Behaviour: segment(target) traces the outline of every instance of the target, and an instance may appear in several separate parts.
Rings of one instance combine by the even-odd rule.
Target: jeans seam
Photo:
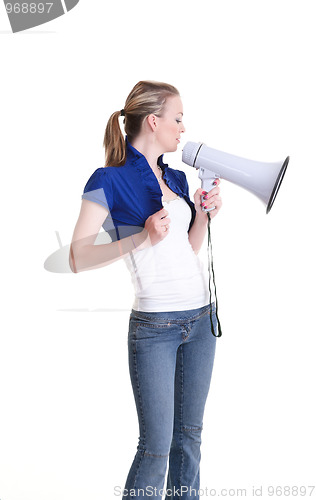
[[[137,394],[140,412],[141,418],[141,422],[143,434],[143,439],[144,443],[146,442],[145,438],[146,432],[146,428],[145,428],[143,411],[141,395],[137,368],[136,355],[136,341],[135,343],[135,350],[133,350],[133,365],[135,373],[136,384],[137,390]],[[137,466],[137,467],[134,478],[134,487],[135,489],[136,482],[141,464],[143,458],[145,454],[145,449],[141,450],[140,447],[140,443],[138,447],[139,453],[139,460]]]
[[[187,340],[190,334],[191,329],[191,325],[192,324],[188,323],[188,326],[182,325],[181,330],[182,334],[182,338],[184,342]]]
[[[179,421],[180,435],[180,439],[181,447],[180,445],[181,453],[181,462],[179,474],[179,484],[182,484],[183,469],[184,463],[183,439],[183,429],[182,431],[183,423],[183,410],[184,388],[183,377],[184,372],[183,365],[183,349],[181,345],[180,352],[180,379],[181,383],[180,392],[180,412]]]

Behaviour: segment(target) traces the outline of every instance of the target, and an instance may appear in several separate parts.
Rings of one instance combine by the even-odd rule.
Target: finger
[[[209,199],[211,197],[219,194],[220,190],[218,187],[215,187],[204,195],[203,198],[205,200]]]
[[[206,206],[208,207],[215,204],[221,199],[218,195],[213,195],[215,196],[208,197],[208,198],[204,200],[204,197],[203,200],[204,206]]]
[[[156,219],[155,224],[157,227],[161,227],[159,226],[164,225],[168,223],[168,220],[171,220],[167,217],[160,217],[162,218],[157,219],[159,218]]]
[[[168,215],[168,211],[164,208],[162,209],[158,212],[159,214],[159,216],[161,219],[166,217]]]
[[[221,198],[217,196],[215,199],[211,200],[210,201],[207,206],[207,208],[212,208],[216,207],[218,210],[222,205],[222,200]]]
[[[204,205],[202,205],[205,209],[209,209],[220,208],[222,204],[222,201],[220,197],[218,196],[216,196],[206,202],[204,202]]]
[[[164,228],[165,226],[169,226],[171,221],[170,218],[166,218],[161,221],[162,222],[160,226],[160,227]]]
[[[219,194],[220,190],[221,189],[217,186],[213,188],[209,193],[209,195],[212,195]]]
[[[215,195],[210,197],[209,198],[206,202],[207,204],[216,202],[221,200],[221,197],[219,195]]]

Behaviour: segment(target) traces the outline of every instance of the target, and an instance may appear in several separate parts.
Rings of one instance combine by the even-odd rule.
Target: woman
[[[128,342],[130,375],[139,419],[139,441],[136,454],[130,469],[123,494],[124,498],[162,498],[167,468],[169,462],[166,491],[168,498],[198,498],[201,436],[204,408],[209,388],[214,359],[216,338],[211,332],[210,314],[215,325],[216,319],[214,302],[210,306],[207,278],[197,255],[205,237],[208,218],[201,206],[213,209],[209,213],[212,218],[217,214],[222,204],[218,186],[208,193],[197,188],[193,203],[189,197],[188,185],[184,172],[170,168],[163,161],[162,153],[176,151],[181,135],[185,130],[183,123],[183,107],[179,93],[175,87],[161,82],[141,81],[130,92],[123,110],[113,113],[107,124],[104,141],[107,164],[94,172],[85,186],[80,214],[75,228],[70,251],[70,265],[73,273],[104,266],[123,257],[130,271],[135,288],[135,298],[129,322]],[[111,234],[112,242],[108,244],[93,245],[101,226]],[[124,116],[126,139],[122,135],[119,122],[120,116]]]

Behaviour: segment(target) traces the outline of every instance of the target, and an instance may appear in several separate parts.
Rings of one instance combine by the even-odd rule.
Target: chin
[[[168,153],[177,151],[178,145],[180,144],[175,144],[167,146],[165,148],[165,153]]]

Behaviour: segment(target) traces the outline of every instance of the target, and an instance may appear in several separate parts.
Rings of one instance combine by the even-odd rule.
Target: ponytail
[[[146,117],[153,113],[157,116],[162,116],[167,98],[171,96],[179,95],[178,90],[173,86],[165,83],[153,81],[140,81],[134,87],[128,96],[123,110],[113,113],[107,123],[103,144],[105,148],[105,167],[112,166],[123,166],[126,161],[126,146],[119,122],[119,117],[124,116],[124,124],[127,137],[130,143],[141,131],[142,125]]]
[[[108,121],[106,128],[103,145],[105,148],[105,167],[110,166],[121,166],[125,164],[126,160],[126,149],[125,142],[120,126],[119,122],[119,118],[122,112],[118,111],[113,113]]]

